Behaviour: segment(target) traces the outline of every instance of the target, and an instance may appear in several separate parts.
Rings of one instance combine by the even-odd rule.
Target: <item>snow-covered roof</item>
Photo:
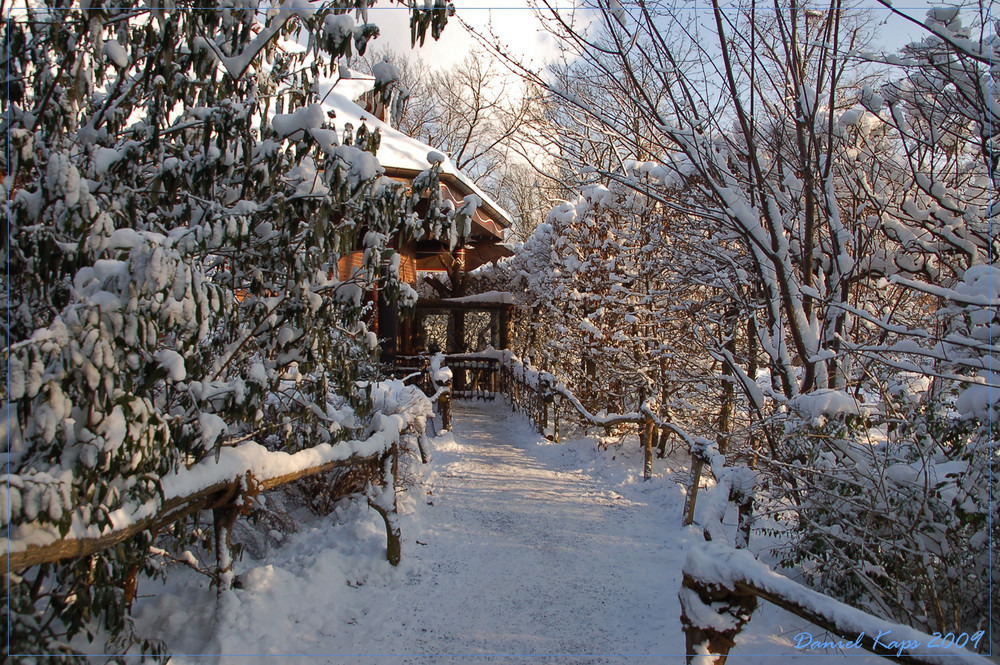
[[[366,93],[371,91],[374,87],[375,81],[374,77],[368,76],[345,68],[341,70],[341,77],[335,81],[331,87],[335,89],[336,93],[350,100],[356,100]]]
[[[441,165],[442,181],[455,185],[464,195],[473,194],[481,199],[486,212],[504,228],[511,227],[512,217],[494,199],[480,189],[473,181],[460,171],[451,159],[432,147],[403,133],[365,110],[354,101],[374,87],[375,79],[346,69],[341,69],[341,77],[333,81],[320,81],[320,96],[323,106],[335,112],[336,116],[334,121],[340,130],[349,121],[356,129],[363,121],[370,131],[378,129],[381,135],[381,144],[376,156],[388,176],[412,177],[432,166],[427,157],[431,153],[437,153],[434,158],[443,157]]]
[[[514,304],[514,295],[509,292],[501,292],[496,290],[468,296],[440,299],[444,303],[467,304]]]

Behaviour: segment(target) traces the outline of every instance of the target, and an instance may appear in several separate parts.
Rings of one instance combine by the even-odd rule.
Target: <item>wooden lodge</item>
[[[476,195],[481,201],[472,219],[470,233],[458,247],[450,250],[448,238],[435,238],[427,224],[422,238],[399,246],[399,237],[390,242],[401,258],[400,279],[416,289],[419,273],[448,275],[449,291],[434,299],[419,299],[413,316],[401,317],[397,308],[374,294],[378,301],[377,315],[371,324],[382,345],[382,360],[392,365],[399,358],[437,352],[456,353],[479,350],[487,347],[508,348],[514,303],[509,294],[495,293],[463,297],[464,273],[512,254],[503,244],[505,231],[513,224],[510,215],[446,158],[441,165],[440,182],[442,199],[460,207],[467,196]],[[371,93],[375,79],[351,72],[351,78],[337,79],[323,102],[335,111],[338,122],[365,123],[370,130],[381,132],[381,143],[377,156],[388,177],[408,184],[431,165],[427,156],[435,149],[393,128],[387,121],[385,110]],[[339,268],[342,275],[361,266],[361,251],[342,257]]]

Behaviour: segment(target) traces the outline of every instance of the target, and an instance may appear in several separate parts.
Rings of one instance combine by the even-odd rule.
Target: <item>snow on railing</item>
[[[725,467],[725,457],[720,454],[717,444],[701,437],[696,438],[655,413],[653,400],[646,400],[636,412],[594,414],[552,373],[534,368],[509,350],[488,350],[455,356],[464,359],[492,359],[499,363],[499,388],[512,408],[523,413],[533,422],[540,433],[556,442],[559,437],[559,409],[555,407],[555,398],[560,398],[580,415],[587,424],[607,428],[627,424],[637,424],[641,446],[644,452],[644,480],[652,477],[653,443],[658,438],[657,429],[673,432],[686,442],[692,456],[692,485],[685,511],[684,524],[693,522],[695,504],[704,466],[708,465],[717,481],[703,514],[704,529],[707,539],[723,537],[722,517],[730,505],[736,505],[739,517],[736,540],[737,547],[748,546],[753,509],[753,492],[757,479],[756,472],[743,466]]]
[[[683,571],[683,581],[679,595],[689,663],[707,664],[724,662],[738,634],[756,608],[758,598],[768,601],[814,624],[833,637],[801,631],[792,638],[796,648],[807,654],[818,655],[814,651],[863,649],[902,662],[930,665],[987,665],[991,660],[962,648],[970,644],[977,648],[986,631],[956,636],[952,633],[928,635],[911,627],[886,621],[817,592],[775,572],[754,558],[748,550],[735,550],[719,540],[696,545],[689,548]]]
[[[419,387],[431,405],[437,404],[441,418],[443,430],[451,430],[451,409],[453,372],[445,363],[445,356],[441,352],[433,355],[400,355],[395,358],[395,372],[399,380],[407,384]],[[424,437],[420,436],[417,441],[422,462],[427,464],[429,457],[423,443]]]
[[[399,380],[380,383],[377,407],[382,411],[372,417],[373,432],[367,439],[345,441],[334,444],[325,443],[293,453],[269,450],[252,440],[221,449],[218,459],[210,457],[162,479],[163,495],[161,500],[127,506],[110,514],[110,526],[103,529],[88,523],[81,512],[75,515],[67,533],[62,536],[55,527],[36,522],[12,528],[0,552],[0,568],[17,571],[36,565],[85,556],[107,549],[146,530],[155,532],[195,512],[208,509],[240,508],[232,516],[249,507],[250,499],[262,491],[339,467],[381,462],[396,459],[401,434],[409,430],[423,438],[427,418],[434,416],[431,402],[418,387],[404,385]],[[384,477],[385,487],[369,491],[369,500],[386,521],[389,559],[394,564],[399,562],[399,534],[395,522],[395,494],[391,474]]]
[[[634,424],[638,426],[640,440],[644,451],[644,478],[649,479],[652,474],[652,453],[653,443],[657,438],[656,429],[668,430],[676,434],[692,447],[696,444],[687,432],[655,414],[652,400],[645,401],[638,411],[619,414],[603,412],[599,414],[591,413],[575,395],[552,373],[534,368],[526,361],[519,358],[510,350],[487,349],[476,353],[463,354],[462,358],[476,358],[493,359],[499,363],[499,389],[506,397],[511,407],[523,413],[531,419],[541,434],[555,441],[559,439],[559,411],[555,406],[555,399],[559,397],[582,417],[585,422],[608,429],[619,425]]]

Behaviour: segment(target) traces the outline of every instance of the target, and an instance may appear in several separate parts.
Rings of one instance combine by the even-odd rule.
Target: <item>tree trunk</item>
[[[692,524],[695,508],[696,498],[700,483],[704,462],[700,459],[696,458],[693,462],[692,471],[692,483],[691,490],[687,504],[683,523],[685,526]]]
[[[732,421],[735,405],[735,387],[732,379],[734,371],[729,362],[723,361],[722,366],[722,379],[720,407],[717,423],[718,430],[717,442],[720,453],[725,454],[731,437]],[[723,347],[731,358],[735,357],[736,349],[737,311],[733,306],[726,310],[722,333],[724,341]]]

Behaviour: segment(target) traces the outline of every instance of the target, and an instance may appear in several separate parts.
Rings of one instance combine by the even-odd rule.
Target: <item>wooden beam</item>
[[[0,556],[0,570],[16,572],[37,565],[86,556],[102,551],[127,540],[144,531],[158,531],[193,513],[226,505],[236,497],[241,477],[217,483],[188,496],[172,498],[164,502],[156,514],[96,537],[82,538],[65,538],[43,545],[30,545],[24,550],[6,553]],[[263,491],[283,485],[298,479],[315,475],[340,467],[375,462],[380,458],[380,454],[337,460],[283,475],[256,481],[256,488]]]
[[[742,627],[750,617],[757,599],[767,600],[827,632],[830,637],[820,636],[814,640],[811,632],[803,631],[796,638],[796,647],[805,654],[814,649],[865,650],[896,662],[924,665],[945,663],[957,665],[991,665],[987,657],[953,645],[933,644],[940,634],[933,636],[908,626],[897,624],[846,604],[773,571],[746,551],[733,549],[727,545],[714,541],[689,547],[680,595],[682,625],[686,638],[688,662],[693,663],[697,654],[706,662],[724,663]],[[719,614],[718,621],[712,620],[711,613]],[[985,637],[985,631],[973,635]]]
[[[416,309],[421,312],[430,311],[439,311],[444,312],[457,310],[468,311],[510,311],[516,308],[516,305],[507,303],[465,301],[467,302],[455,302],[447,300],[418,300],[416,304]]]
[[[853,630],[847,630],[835,622],[835,615],[817,613],[808,606],[797,601],[793,598],[780,595],[747,581],[737,581],[734,586],[738,595],[749,594],[770,602],[803,619],[825,630],[832,636],[843,636],[846,642],[855,643],[867,651],[900,663],[908,663],[914,665],[939,665],[944,657],[956,665],[964,663],[983,665],[989,665],[984,657],[959,648],[943,649],[938,654],[912,653],[910,648],[895,646],[889,649],[886,644],[900,642],[899,638],[876,629],[859,633]],[[925,646],[932,636],[922,635],[925,639],[916,648]]]

